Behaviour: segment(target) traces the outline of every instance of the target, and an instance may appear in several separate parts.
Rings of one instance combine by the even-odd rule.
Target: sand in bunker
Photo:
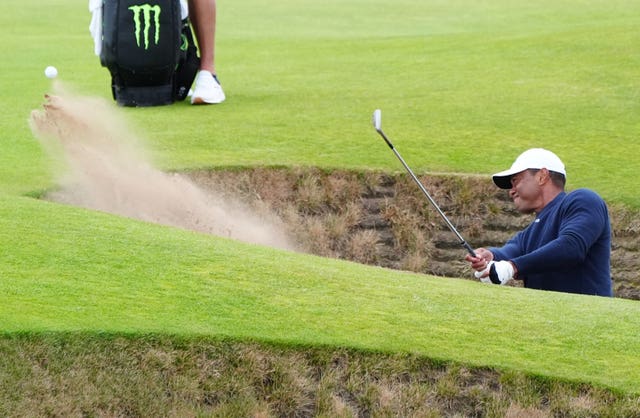
[[[59,189],[47,195],[47,199],[62,203],[98,210],[141,220],[208,233],[252,243],[287,249],[294,249],[292,242],[284,232],[284,227],[275,215],[265,210],[255,211],[226,195],[224,199],[213,192],[206,192],[183,175],[163,172],[153,167],[146,156],[140,138],[133,133],[120,113],[120,109],[111,103],[99,98],[77,96],[64,92],[58,85],[55,95],[47,96],[43,109],[33,111],[29,120],[32,130],[49,154],[57,159],[62,159],[69,170],[58,179]]]

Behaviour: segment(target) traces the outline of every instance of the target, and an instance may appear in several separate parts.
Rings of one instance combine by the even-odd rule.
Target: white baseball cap
[[[512,165],[510,169],[497,173],[493,175],[493,181],[499,188],[506,189],[511,189],[511,177],[516,174],[528,169],[540,169],[545,168],[551,171],[559,173],[566,177],[566,172],[564,164],[557,155],[550,151],[540,148],[532,148],[520,154]]]

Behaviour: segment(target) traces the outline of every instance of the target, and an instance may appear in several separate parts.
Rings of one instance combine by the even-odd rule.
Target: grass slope
[[[184,103],[162,108],[121,110],[145,131],[157,162],[165,168],[180,169],[227,165],[290,165],[398,169],[397,162],[375,135],[368,121],[373,108],[383,108],[385,129],[416,171],[427,170],[488,173],[508,165],[523,148],[536,145],[554,148],[569,165],[570,186],[592,186],[610,200],[640,206],[635,179],[638,169],[638,29],[640,4],[633,1],[583,1],[493,2],[283,1],[275,5],[257,0],[245,0],[219,4],[219,72],[230,100],[222,106],[193,108]],[[30,132],[25,120],[51,86],[41,73],[46,65],[57,65],[63,81],[84,94],[110,97],[108,75],[93,55],[85,3],[56,0],[6,3],[0,22],[4,30],[0,43],[6,56],[0,63],[0,86],[6,97],[0,104],[0,260],[0,332],[72,331],[217,335],[301,344],[340,345],[386,351],[410,351],[434,357],[595,383],[639,393],[639,380],[628,371],[638,369],[640,305],[634,302],[490,287],[459,280],[437,279],[257,247],[19,197],[52,186],[49,162]]]
[[[428,277],[269,249],[128,220],[68,207],[54,207],[43,213],[40,203],[22,198],[17,201],[20,211],[33,220],[27,225],[16,225],[6,211],[0,211],[0,229],[11,236],[20,236],[19,246],[2,248],[4,262],[0,268],[0,314],[3,332],[93,331],[111,333],[227,336],[291,344],[340,346],[379,351],[419,353],[437,359],[447,359],[593,383],[625,391],[640,392],[640,381],[627,371],[640,367],[639,348],[640,304],[632,301],[493,287],[469,281]]]

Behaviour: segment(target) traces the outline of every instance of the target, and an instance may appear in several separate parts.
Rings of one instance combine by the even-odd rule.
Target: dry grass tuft
[[[324,196],[324,190],[320,182],[319,176],[314,173],[310,173],[302,176],[296,185],[297,199],[297,207],[300,212],[308,214],[318,214],[323,212],[323,206],[325,201]]]
[[[536,408],[529,407],[527,408],[520,407],[519,405],[511,404],[505,413],[504,418],[547,418],[553,416],[553,415],[543,410]]]
[[[345,253],[348,259],[365,264],[377,264],[380,257],[381,247],[379,233],[373,230],[362,230],[360,231],[356,231],[348,240]]]
[[[421,272],[425,270],[427,263],[425,256],[418,252],[416,253],[408,253],[401,259],[400,264],[400,269],[404,270],[416,272]]]
[[[332,247],[332,241],[329,235],[328,229],[322,219],[316,218],[304,218],[303,224],[305,232],[299,237],[302,242],[303,248],[309,252],[317,255],[329,257],[335,257],[336,255]]]
[[[428,223],[426,227],[423,220],[418,214],[407,209],[392,204],[385,207],[383,214],[384,219],[390,224],[394,239],[395,247],[407,251],[420,251],[425,245],[427,241],[427,233],[430,229]]]
[[[610,208],[610,212],[611,222],[613,229],[614,236],[618,236],[622,237],[627,236],[637,236],[640,232],[640,211],[634,210],[621,205],[615,205]]]
[[[548,416],[584,417],[591,416],[636,416],[640,400],[601,390],[557,382],[552,383],[513,372],[505,374],[486,369],[471,369],[457,365],[436,363],[410,354],[363,353],[355,350],[320,348],[294,348],[264,344],[198,339],[173,339],[166,337],[135,337],[59,334],[44,336],[33,335],[3,336],[0,340],[2,378],[0,382],[0,415],[16,417],[29,416],[187,416],[310,417],[401,416],[406,417],[473,416],[501,417]]]

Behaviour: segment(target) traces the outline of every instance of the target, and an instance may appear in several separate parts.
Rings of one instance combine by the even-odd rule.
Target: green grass
[[[279,2],[277,6],[252,0],[219,5],[218,68],[230,100],[222,107],[193,109],[185,103],[158,109],[123,110],[145,128],[159,164],[168,168],[227,165],[294,164],[344,167],[398,169],[397,163],[369,127],[372,109],[382,108],[385,130],[415,170],[491,173],[508,166],[519,152],[532,145],[552,148],[567,162],[570,187],[591,186],[609,199],[640,206],[633,178],[639,167],[636,136],[639,127],[638,40],[639,3],[620,1],[572,1],[508,2],[433,2],[331,1],[318,4],[308,1]],[[73,2],[51,1],[30,5],[29,1],[10,4],[1,22],[7,30],[2,42],[11,59],[2,61],[2,88],[16,98],[2,103],[3,141],[0,188],[23,193],[47,180],[43,159],[24,122],[50,84],[41,74],[46,64],[58,65],[61,79],[84,93],[110,97],[108,74],[93,54],[86,10]]]
[[[184,102],[163,108],[121,109],[144,133],[157,163],[168,170],[226,166],[287,165],[398,170],[397,162],[369,125],[372,110],[381,107],[385,130],[414,169],[488,174],[506,167],[526,147],[543,146],[556,150],[568,166],[570,187],[591,186],[611,202],[640,207],[636,178],[639,171],[639,3],[632,1],[541,1],[537,2],[413,1],[286,1],[275,4],[252,0],[219,3],[218,69],[229,99],[223,106],[193,108]],[[25,198],[54,184],[49,160],[29,131],[27,117],[51,87],[43,72],[46,65],[57,65],[63,83],[83,94],[110,97],[108,74],[93,54],[85,2],[25,0],[6,4],[0,22],[4,29],[0,44],[6,57],[0,61],[0,124],[0,331],[5,333],[70,331],[229,337],[291,344],[342,346],[389,352],[410,352],[435,358],[596,384],[632,393],[640,393],[640,381],[631,371],[640,368],[640,306],[637,302],[485,286],[468,281],[427,277],[269,249]]]
[[[640,367],[639,348],[640,304],[631,301],[492,287],[469,281],[436,278],[274,250],[146,224],[74,208],[45,204],[22,198],[14,201],[19,211],[31,221],[27,225],[15,223],[7,210],[0,211],[0,229],[9,236],[20,236],[20,246],[3,246],[0,293],[0,314],[4,333],[86,331],[133,334],[164,333],[183,336],[212,335],[292,344],[342,346],[387,352],[411,352],[442,360],[453,359],[471,364],[526,371],[533,374],[593,383],[625,391],[639,391],[638,381],[628,370]]]

